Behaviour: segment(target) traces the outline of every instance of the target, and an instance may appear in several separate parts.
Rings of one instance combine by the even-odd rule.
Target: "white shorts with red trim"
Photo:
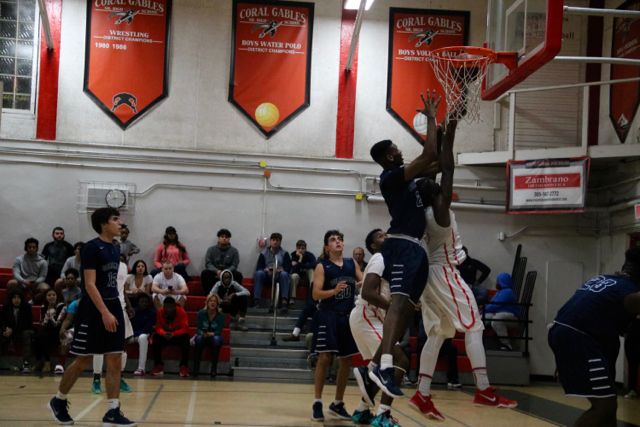
[[[479,313],[473,293],[454,267],[433,265],[430,269],[428,281],[421,298],[424,325],[427,336],[433,328],[437,334],[442,334],[447,338],[455,336],[456,330],[463,332],[484,330],[484,326]]]
[[[349,321],[352,334],[361,355],[364,360],[368,360],[372,359],[382,341],[383,329],[383,320],[377,315],[375,311],[364,306],[356,305],[350,314]]]

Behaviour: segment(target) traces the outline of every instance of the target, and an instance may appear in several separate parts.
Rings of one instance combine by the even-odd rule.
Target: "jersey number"
[[[348,287],[344,289],[337,294],[335,295],[335,299],[341,299],[350,298],[351,294],[351,288],[349,285]]]

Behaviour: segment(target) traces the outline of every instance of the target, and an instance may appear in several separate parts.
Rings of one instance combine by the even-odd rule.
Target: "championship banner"
[[[428,59],[432,50],[450,46],[467,46],[471,12],[397,8],[390,8],[389,49],[386,110],[413,136],[419,141],[423,143],[427,132],[426,116],[416,112],[416,108],[423,108],[420,92],[426,96],[427,91],[436,89],[436,96],[443,96],[438,109],[437,123],[441,122],[447,110],[444,90],[436,78]]]
[[[113,120],[124,130],[168,96],[169,42],[172,0],[88,0],[85,58],[84,92]]]
[[[640,82],[633,82],[610,85],[610,118],[621,143],[625,143],[627,137],[638,108],[640,98],[639,94]],[[614,18],[613,25],[612,50],[612,57],[639,60],[640,56],[640,21],[632,18]],[[640,77],[640,67],[632,65],[611,64],[611,80]],[[640,0],[630,0],[621,5],[618,9],[640,11]]]
[[[311,51],[314,8],[314,3],[282,1],[249,1],[233,0],[232,42],[229,99],[267,138],[271,137],[310,105]]]
[[[570,159],[555,159],[524,161],[513,161],[507,162],[507,213],[546,213],[583,212],[585,208],[586,192],[590,162],[589,157]]]

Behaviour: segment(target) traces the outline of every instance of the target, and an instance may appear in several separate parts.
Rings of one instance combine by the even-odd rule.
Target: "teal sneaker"
[[[401,427],[395,419],[391,415],[390,410],[388,410],[374,418],[370,425],[374,427]]]
[[[352,418],[352,422],[359,424],[369,425],[373,420],[374,418],[373,414],[367,409],[368,410],[360,411],[356,410],[353,414]]]
[[[99,379],[95,379],[93,382],[91,390],[91,393],[96,394],[100,394],[102,393],[101,386],[101,380]]]
[[[132,391],[131,387],[121,378],[120,387],[120,391],[126,393],[131,393]]]

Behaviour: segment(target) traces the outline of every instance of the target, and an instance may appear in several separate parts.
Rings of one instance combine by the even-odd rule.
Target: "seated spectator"
[[[519,318],[520,311],[518,305],[506,305],[509,304],[518,303],[518,299],[512,290],[512,283],[511,276],[507,273],[502,273],[497,276],[496,287],[498,291],[494,296],[489,304],[484,308],[485,318],[491,322],[484,322],[491,326],[499,337],[501,343],[500,350],[513,350],[508,336],[508,330],[513,330],[517,328],[518,323],[513,322]]]
[[[119,258],[120,262],[124,264],[127,268],[128,271],[128,269],[127,260],[125,255],[124,254],[120,254]]]
[[[314,300],[312,295],[313,293],[310,288],[307,298],[306,304],[299,316],[296,324],[292,333],[287,336],[282,338],[283,341],[288,342],[296,342],[300,341],[300,333],[309,318],[312,318],[315,313],[317,309],[318,302]],[[311,348],[309,343],[308,347]]]
[[[64,374],[66,363],[66,359],[74,337],[74,330],[73,326],[74,324],[76,307],[79,300],[76,300],[67,306],[67,314],[61,325],[59,333],[60,343],[61,343],[58,362],[55,368],[54,374]]]
[[[166,261],[171,261],[174,267],[175,272],[181,276],[186,282],[191,280],[186,271],[186,268],[190,262],[188,254],[184,245],[180,242],[175,228],[170,226],[165,229],[164,242],[158,246],[155,254],[154,263],[156,269],[152,270],[150,274],[155,277],[162,270],[162,264]]]
[[[162,347],[169,345],[176,345],[181,349],[180,371],[180,375],[184,377],[188,377],[188,363],[190,348],[189,326],[186,312],[181,307],[177,306],[175,301],[171,296],[164,299],[163,307],[159,310],[157,315],[156,332],[153,336],[154,369],[149,374],[159,376],[164,374],[164,365],[162,361]]]
[[[140,293],[138,297],[138,305],[134,309],[135,315],[131,319],[132,327],[134,332],[133,337],[129,338],[128,342],[129,344],[137,342],[139,346],[139,352],[138,367],[133,376],[141,376],[145,375],[149,339],[152,333],[153,327],[156,325],[157,313],[151,306],[151,297],[146,293]]]
[[[7,291],[10,292],[15,289],[20,290],[22,298],[27,302],[32,301],[37,305],[42,304],[49,289],[49,285],[45,281],[48,273],[48,266],[47,262],[42,255],[38,254],[38,248],[39,242],[34,238],[30,238],[25,241],[24,249],[26,253],[16,258],[13,265],[13,279],[7,282]]]
[[[119,245],[121,255],[125,255],[125,259],[124,263],[127,264],[131,256],[135,254],[139,254],[140,250],[135,244],[128,239],[130,232],[126,224],[122,224],[121,230],[120,239],[116,241],[118,247]]]
[[[182,276],[174,273],[174,267],[171,261],[164,261],[162,265],[162,271],[153,277],[152,287],[154,306],[156,310],[160,310],[163,306],[163,302],[166,297],[171,295],[174,302],[177,302],[182,309],[186,301],[186,295],[188,294],[189,290]]]
[[[296,250],[290,254],[291,260],[291,278],[290,276],[291,290],[290,292],[291,296],[289,305],[292,309],[295,305],[295,301],[297,293],[297,288],[302,278],[302,284],[310,288],[308,293],[311,293],[311,285],[313,284],[314,274],[316,263],[316,259],[315,255],[308,251],[306,243],[304,240],[299,240],[296,244]]]
[[[79,286],[79,271],[73,268],[68,268],[65,272],[66,277],[65,282],[66,287],[62,291],[62,297],[64,304],[68,306],[72,302],[80,299],[81,295],[81,290]]]
[[[245,317],[247,309],[248,301],[250,294],[249,290],[245,288],[233,279],[232,274],[229,270],[224,270],[221,276],[221,280],[217,282],[211,291],[209,295],[218,295],[221,301],[219,306],[224,314],[229,313],[232,317],[238,315],[237,329],[244,332],[248,331],[245,322]]]
[[[147,267],[145,261],[139,260],[133,264],[132,272],[126,277],[125,290],[131,302],[132,306],[136,306],[140,296],[143,294],[151,295],[151,289],[153,281],[153,277],[147,272]]]
[[[0,341],[0,350],[2,347],[2,342],[9,341],[10,345],[17,343],[22,343],[23,357],[23,366],[22,371],[26,373],[31,372],[29,361],[31,354],[31,347],[34,331],[31,306],[22,298],[22,292],[18,289],[13,289],[9,294],[9,301],[3,305],[0,315],[0,330],[2,333],[2,337]],[[19,368],[11,366],[10,369],[15,371]]]
[[[477,305],[481,306],[486,304],[488,299],[488,291],[482,284],[490,274],[491,269],[483,263],[469,256],[467,248],[463,246],[462,249],[467,255],[466,259],[461,264],[457,266],[458,271],[465,282],[470,286],[476,300]],[[478,272],[481,272],[480,277],[478,277]]]
[[[206,269],[201,272],[201,278],[203,289],[207,295],[211,293],[210,292],[215,283],[220,280],[220,276],[223,271],[228,270],[233,274],[233,280],[242,285],[243,275],[237,269],[239,262],[239,254],[237,249],[230,244],[231,232],[226,229],[220,229],[217,234],[218,243],[214,246],[209,247],[206,253],[205,260]]]
[[[74,249],[72,245],[65,240],[65,235],[63,227],[55,227],[52,234],[54,240],[46,244],[41,253],[48,262],[48,272],[46,280],[49,285],[55,285],[55,281],[61,277],[61,274],[64,270],[64,265],[67,259],[74,256]]]
[[[365,260],[364,262],[365,254],[364,249],[360,247],[356,247],[353,251],[353,258],[356,263],[360,266],[360,271],[364,272],[364,270],[368,264]]]
[[[76,271],[80,271],[81,265],[81,253],[84,243],[82,242],[78,242],[73,246],[75,255],[67,259],[61,271],[60,278],[56,280],[54,287],[59,296],[62,296],[62,291],[66,286],[66,271],[72,268],[76,270]],[[80,281],[78,281],[78,285],[80,285]]]
[[[211,369],[210,374],[211,378],[215,378],[217,373],[217,366],[220,350],[224,342],[221,334],[225,324],[226,316],[221,310],[220,303],[220,298],[215,292],[206,297],[205,308],[198,312],[197,321],[197,334],[195,338],[194,369],[194,377],[199,375],[201,358],[204,347],[208,346],[212,347],[211,358]],[[227,275],[231,278],[230,271]]]
[[[274,273],[274,268],[275,262],[277,259],[277,270],[275,273],[276,282],[279,282],[282,299],[282,313],[287,312],[288,308],[288,304],[291,264],[291,259],[288,252],[281,248],[282,235],[279,233],[272,233],[270,237],[270,246],[263,250],[260,254],[257,263],[254,286],[254,307],[259,308],[259,300],[261,296],[262,288],[265,283],[271,284]]]
[[[36,362],[33,368],[34,371],[41,371],[44,373],[51,372],[50,357],[50,348],[60,342],[59,336],[62,323],[67,315],[67,310],[64,303],[58,301],[58,295],[54,289],[50,289],[46,295],[46,303],[41,307],[40,314],[40,320],[41,330],[35,334],[35,338],[34,342],[36,357]]]

